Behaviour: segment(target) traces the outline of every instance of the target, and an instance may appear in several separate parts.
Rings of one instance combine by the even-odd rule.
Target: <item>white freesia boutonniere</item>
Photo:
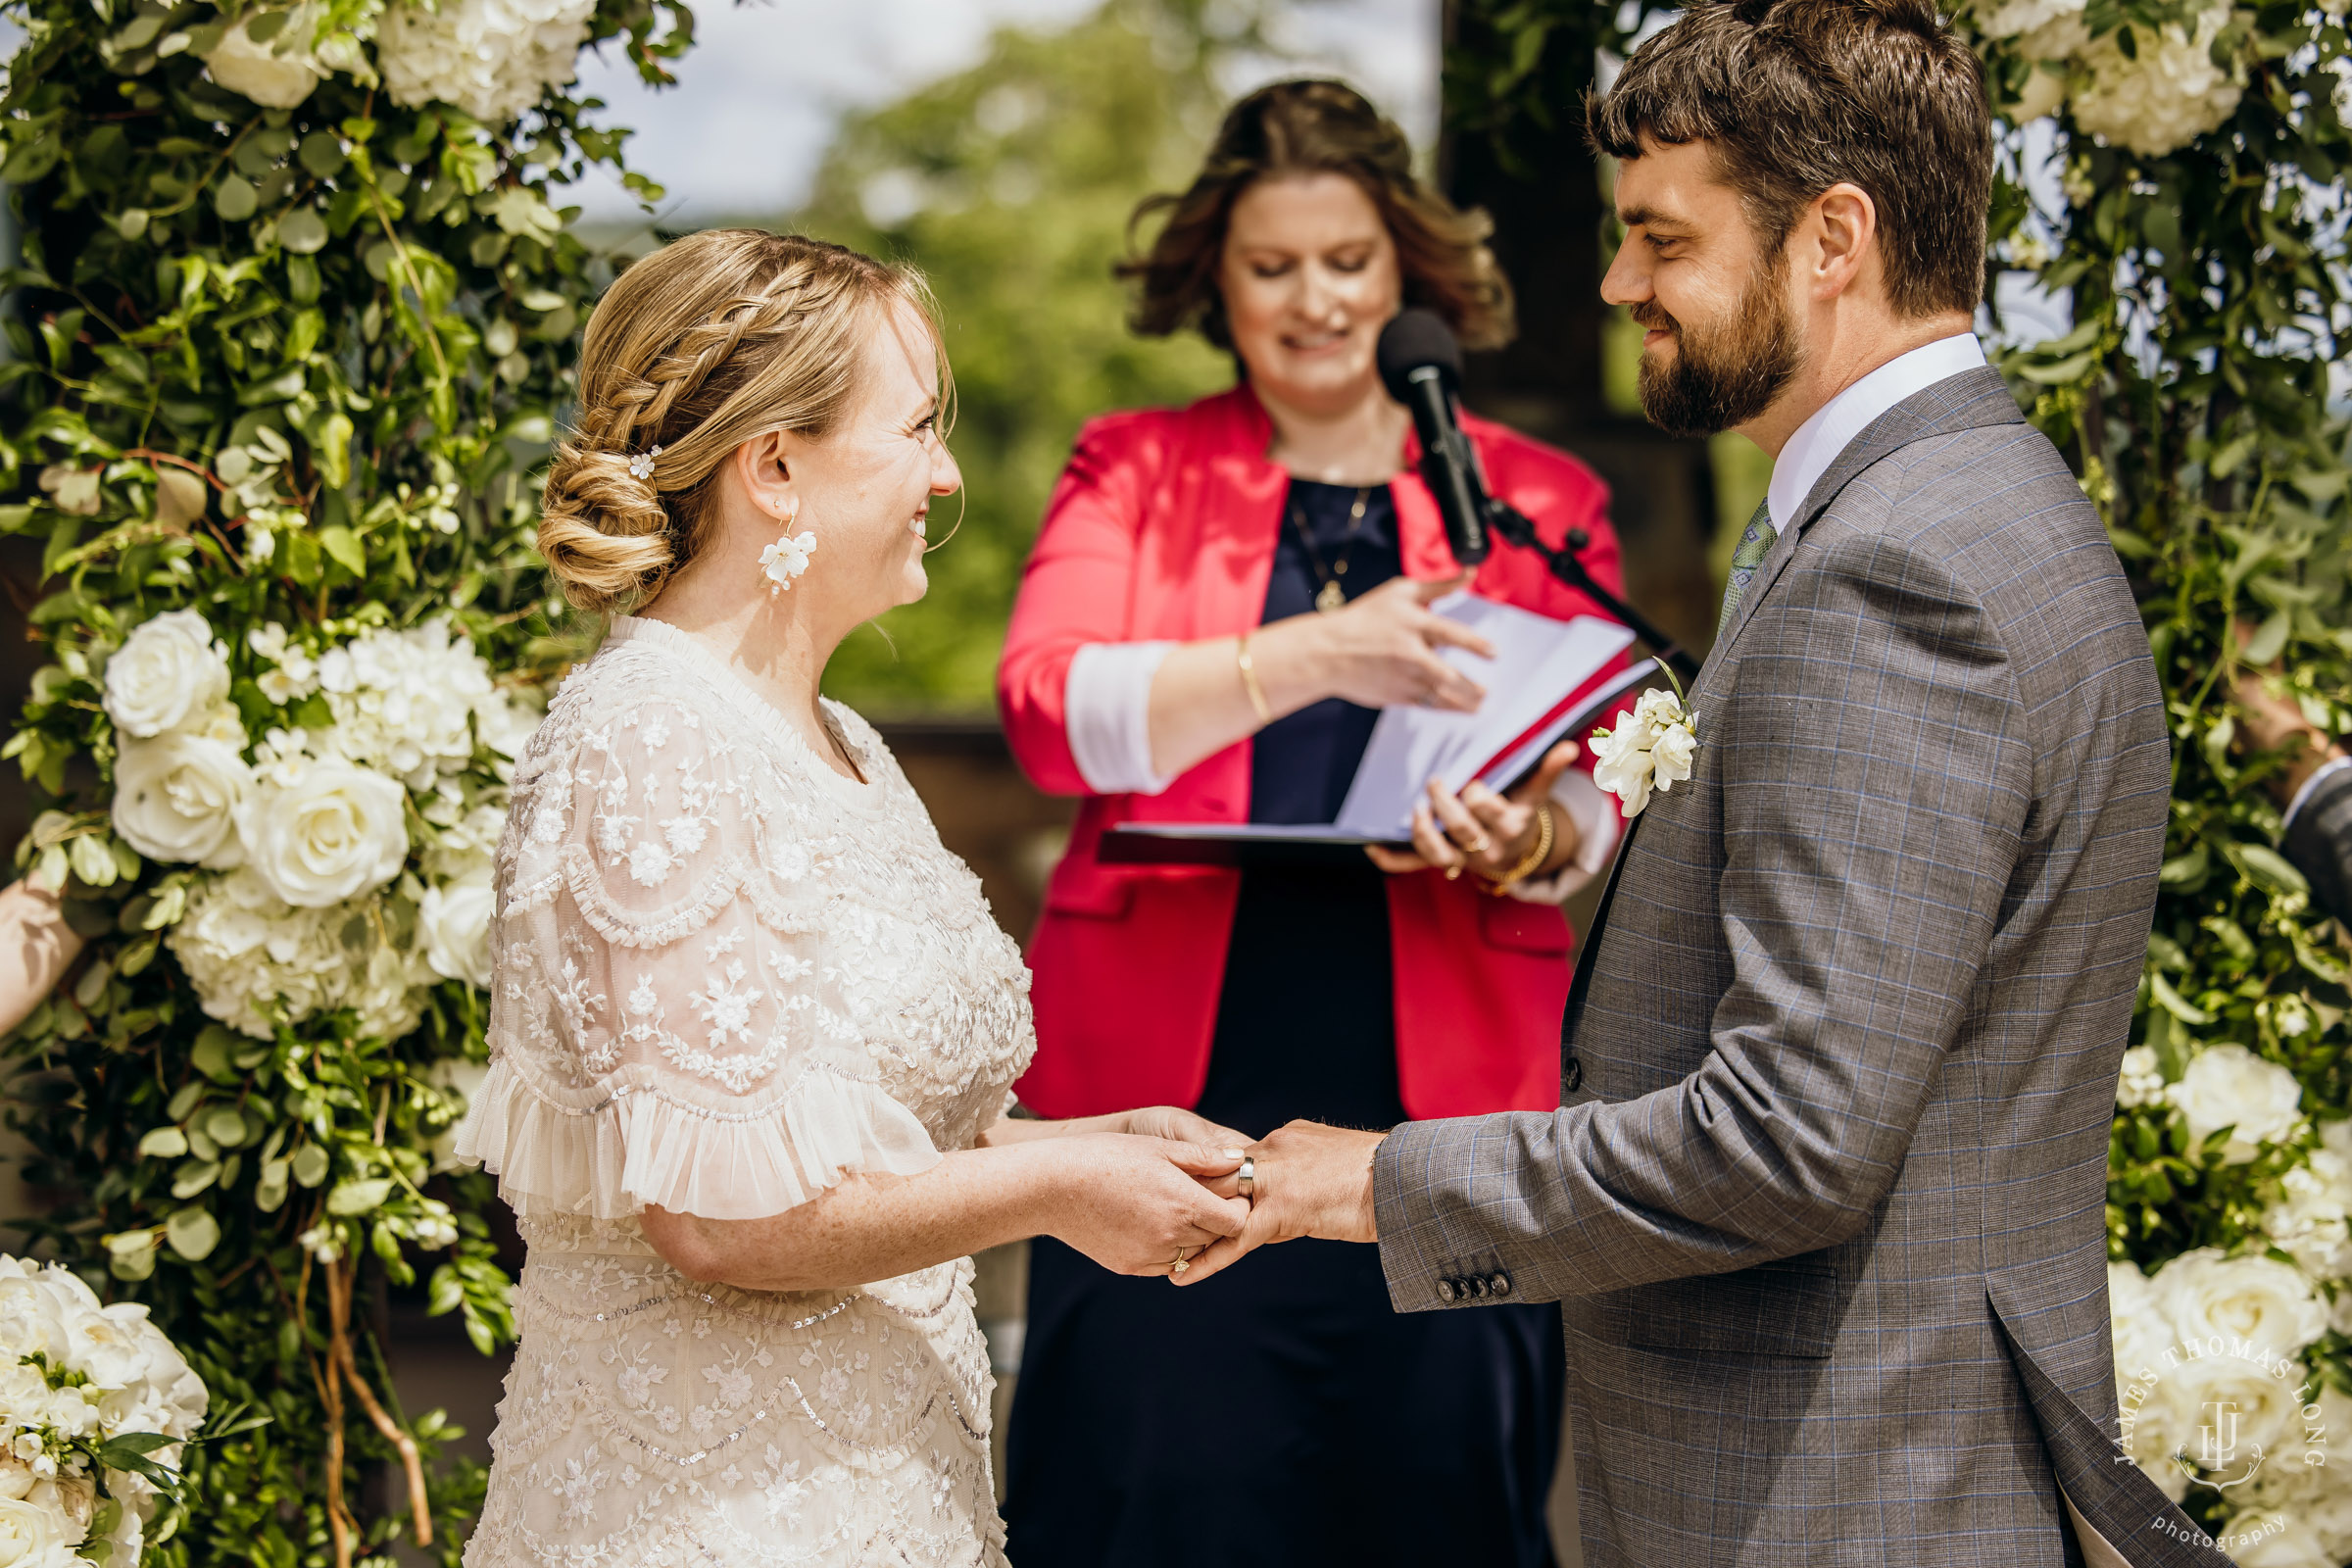
[[[1612,730],[1593,732],[1595,763],[1592,778],[1599,787],[1619,796],[1627,820],[1639,815],[1646,807],[1653,789],[1662,792],[1690,778],[1695,752],[1695,714],[1686,712],[1679,691],[1644,690],[1633,713]]]

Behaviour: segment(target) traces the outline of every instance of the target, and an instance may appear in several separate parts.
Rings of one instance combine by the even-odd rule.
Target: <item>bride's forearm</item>
[[[978,1148],[1004,1148],[1075,1134],[1128,1131],[1132,1112],[1121,1112],[1095,1116],[1055,1120],[1004,1115],[980,1135]]]
[[[1046,1230],[1051,1198],[1070,1185],[1055,1176],[1058,1152],[1050,1141],[1026,1138],[1008,1146],[949,1152],[935,1167],[914,1176],[854,1174],[781,1215],[746,1220],[717,1220],[647,1207],[641,1219],[648,1241],[666,1262],[691,1279],[766,1292],[843,1289],[910,1272]]]

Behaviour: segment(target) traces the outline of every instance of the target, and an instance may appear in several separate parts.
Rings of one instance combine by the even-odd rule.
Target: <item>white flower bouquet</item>
[[[537,717],[495,684],[469,640],[439,618],[403,630],[370,626],[299,638],[274,621],[249,628],[245,707],[233,701],[230,651],[200,612],[178,609],[141,622],[102,664],[104,707],[118,737],[111,828],[128,852],[189,870],[168,879],[141,922],[170,943],[207,1014],[253,1038],[341,1007],[356,1012],[362,1033],[396,1039],[417,1024],[424,989],[443,980],[487,983],[491,858],[504,818],[504,778]],[[31,876],[55,888],[72,872],[93,882],[117,853],[71,816],[51,812],[28,840]],[[257,743],[246,728],[255,716],[270,720]]]
[[[91,1561],[128,1568],[140,1561],[144,1531],[160,1500],[176,1490],[181,1449],[205,1421],[208,1390],[170,1341],[148,1319],[147,1307],[133,1303],[101,1304],[86,1283],[69,1270],[0,1255],[0,1563],[10,1568],[76,1568]]]

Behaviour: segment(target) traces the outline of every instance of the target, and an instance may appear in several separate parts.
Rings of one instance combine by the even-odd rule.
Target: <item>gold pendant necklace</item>
[[[1308,561],[1323,582],[1313,598],[1314,609],[1321,613],[1333,613],[1346,607],[1348,602],[1343,583],[1367,505],[1371,486],[1359,487],[1349,514],[1349,525],[1345,551],[1332,567],[1326,568],[1302,514],[1294,502],[1289,509],[1290,516]]]

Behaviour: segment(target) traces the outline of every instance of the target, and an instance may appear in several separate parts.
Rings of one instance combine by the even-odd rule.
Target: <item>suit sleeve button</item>
[[[1466,1283],[1469,1289],[1469,1293],[1473,1298],[1482,1298],[1488,1295],[1488,1288],[1487,1281],[1482,1277],[1473,1275],[1469,1277]]]
[[[1507,1273],[1498,1271],[1488,1281],[1489,1289],[1493,1295],[1499,1298],[1509,1296],[1513,1284]]]
[[[1562,1074],[1562,1088],[1564,1093],[1573,1094],[1580,1088],[1583,1076],[1581,1060],[1572,1054],[1564,1060]]]
[[[1453,1279],[1440,1279],[1436,1288],[1437,1294],[1441,1301],[1450,1303],[1456,1298],[1456,1289]]]

